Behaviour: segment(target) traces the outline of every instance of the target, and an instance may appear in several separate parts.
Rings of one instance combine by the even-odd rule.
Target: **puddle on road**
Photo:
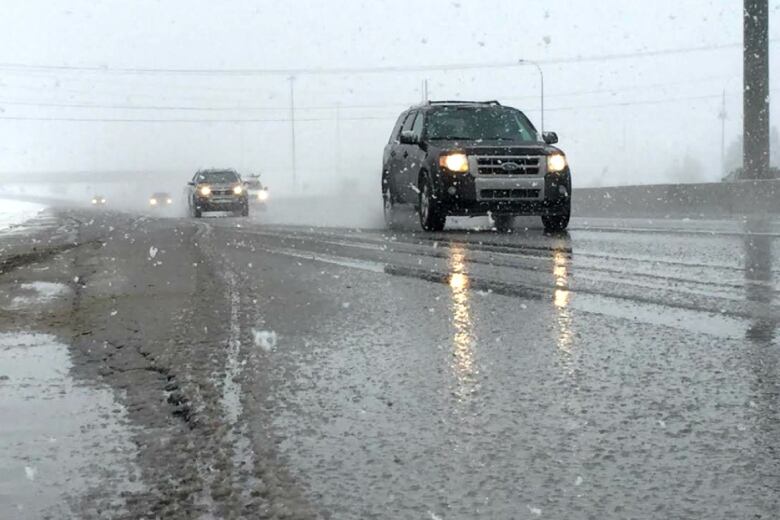
[[[20,294],[14,297],[11,301],[9,308],[11,310],[19,310],[36,305],[47,303],[67,294],[70,292],[70,288],[65,284],[48,282],[37,281],[30,283],[23,283],[18,286]]]
[[[112,392],[106,388],[82,386],[70,376],[71,362],[67,347],[49,335],[25,333],[19,334],[0,333],[0,470],[0,518],[69,518],[93,515],[96,506],[120,514],[123,510],[122,493],[141,491],[140,471],[134,462],[136,452],[127,424],[125,408],[115,402]]]

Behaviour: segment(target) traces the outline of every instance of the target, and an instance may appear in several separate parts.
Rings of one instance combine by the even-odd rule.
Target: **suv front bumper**
[[[195,200],[195,207],[202,211],[236,211],[248,206],[248,199],[245,197],[234,197],[230,198],[224,197],[217,198],[205,197],[197,197]]]
[[[458,174],[442,171],[436,177],[436,195],[442,210],[449,215],[458,216],[477,216],[489,214],[538,215],[561,215],[570,213],[571,187],[571,175],[568,167],[559,173],[529,176],[516,175],[508,176],[476,176],[469,174]]]

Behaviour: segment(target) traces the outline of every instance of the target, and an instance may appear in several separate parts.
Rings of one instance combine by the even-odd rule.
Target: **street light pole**
[[[291,153],[292,177],[293,191],[297,191],[297,182],[296,159],[296,141],[295,118],[294,86],[295,76],[289,77],[290,85],[290,111],[291,133]]]
[[[544,90],[544,76],[543,71],[539,63],[535,61],[526,59],[520,59],[519,62],[521,64],[529,64],[533,66],[538,70],[540,77],[541,103],[541,133],[544,134],[544,99],[545,95]]]
[[[723,91],[721,109],[718,115],[718,119],[720,119],[721,123],[721,173],[724,178],[729,173],[726,171],[725,150],[725,126],[727,118],[726,105],[726,93],[725,88]]]

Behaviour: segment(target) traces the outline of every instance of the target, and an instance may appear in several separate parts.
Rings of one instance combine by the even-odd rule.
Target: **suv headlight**
[[[445,168],[452,172],[464,173],[469,171],[468,158],[466,154],[462,153],[449,153],[449,154],[440,155],[439,162],[440,167]]]
[[[234,194],[239,195],[241,195],[243,192],[243,187],[240,185],[238,185],[233,188],[233,190]]]
[[[567,164],[566,158],[563,154],[557,153],[547,157],[547,171],[550,173],[558,173],[562,171],[566,168]]]
[[[198,191],[203,196],[209,196],[211,193],[211,188],[208,186],[201,186]]]

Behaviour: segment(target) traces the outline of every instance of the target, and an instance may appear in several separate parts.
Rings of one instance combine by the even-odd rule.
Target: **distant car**
[[[247,191],[238,173],[231,169],[208,169],[198,171],[187,185],[186,197],[191,215],[195,218],[200,218],[204,212],[215,211],[227,211],[247,217],[249,213],[249,204]]]
[[[149,202],[150,207],[155,208],[165,207],[173,205],[173,199],[169,193],[165,192],[156,192],[150,197]]]
[[[502,105],[496,101],[483,102],[442,101],[413,106],[400,115],[385,148],[381,183],[385,217],[388,226],[393,226],[394,207],[400,203],[417,207],[422,228],[428,231],[442,231],[447,216],[476,216],[491,215],[498,231],[511,231],[515,215],[540,215],[546,231],[560,231],[566,229],[570,218],[571,198],[571,173],[564,153],[553,145],[559,140],[555,132],[545,132],[541,137],[530,121],[520,110]]]
[[[248,193],[248,201],[262,211],[266,209],[266,205],[270,197],[270,194],[267,187],[263,185],[259,179],[259,175],[251,175],[246,178],[244,184]]]
[[[101,205],[105,205],[107,201],[105,197],[101,195],[95,195],[91,200],[91,204],[95,206]]]

